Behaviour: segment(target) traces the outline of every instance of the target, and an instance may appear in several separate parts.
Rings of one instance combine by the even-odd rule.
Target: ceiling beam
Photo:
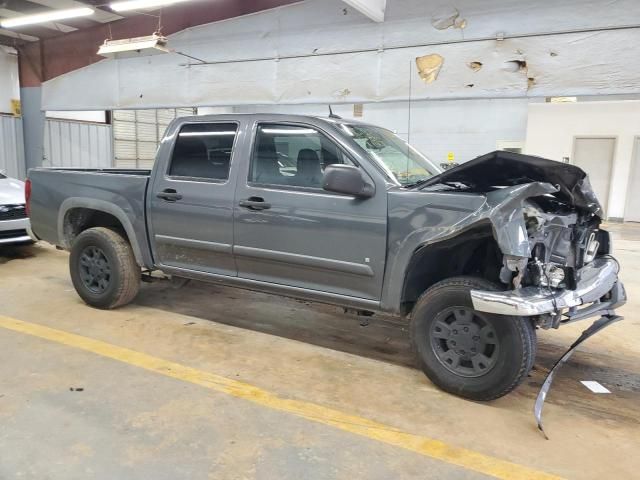
[[[25,41],[34,42],[39,40],[39,38],[32,36],[5,29],[0,28],[0,36],[8,37],[19,40]]]
[[[345,3],[354,8],[375,22],[380,23],[385,21],[386,0],[344,0]]]
[[[98,48],[106,38],[123,39],[150,34],[157,29],[158,20],[155,16],[143,15],[133,15],[109,24],[96,24],[92,27],[78,29],[77,31],[44,39],[40,42],[24,44],[20,50],[20,56],[38,58],[43,51],[44,76],[29,66],[27,62],[21,62],[21,83],[24,87],[39,86],[42,82],[105,59],[97,54]],[[211,1],[192,2],[163,10],[162,33],[167,36],[188,28],[238,17],[300,2],[300,0],[217,0]],[[51,0],[36,0],[40,3]]]
[[[38,23],[38,26],[57,31],[63,33],[67,33],[78,30],[76,28],[72,27],[56,22],[46,22],[42,23]],[[4,8],[0,8],[0,17],[9,18],[14,18],[23,16],[26,14],[12,10]]]
[[[73,0],[28,0],[32,3],[35,3],[53,9],[62,9],[92,6],[91,4]],[[90,18],[100,23],[109,23],[123,18],[125,18],[112,12],[108,12],[99,8],[95,8],[95,13]]]

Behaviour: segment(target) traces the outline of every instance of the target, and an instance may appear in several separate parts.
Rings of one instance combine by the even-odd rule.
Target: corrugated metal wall
[[[0,170],[5,171],[7,175],[15,178],[24,179],[26,175],[25,169],[24,150],[22,127],[22,119],[5,115],[0,115]]]
[[[112,130],[111,125],[83,122],[78,122],[48,119],[45,126],[45,136],[44,141],[45,159],[43,165],[49,167],[111,168],[113,164],[112,145]]]
[[[123,110],[114,110],[112,118],[113,124],[115,159],[115,167],[120,168],[134,168],[151,169],[153,165],[157,148],[169,123],[177,117],[192,115],[196,114],[196,109],[191,108],[165,109]]]

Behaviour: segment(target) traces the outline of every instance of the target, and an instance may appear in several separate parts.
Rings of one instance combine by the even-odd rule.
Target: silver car
[[[23,182],[15,179],[9,178],[0,172],[0,246],[10,244],[30,243],[36,241],[36,237],[32,233],[29,220],[25,206],[25,191]]]

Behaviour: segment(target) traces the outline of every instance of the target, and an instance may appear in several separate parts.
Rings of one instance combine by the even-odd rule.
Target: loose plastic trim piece
[[[539,429],[547,440],[549,439],[543,428],[542,421],[542,411],[547,395],[556,372],[572,355],[578,346],[583,342],[598,332],[610,325],[624,318],[616,315],[604,315],[583,332],[580,336],[571,346],[567,351],[556,363],[552,368],[544,382],[535,402],[534,413],[537,423]]]

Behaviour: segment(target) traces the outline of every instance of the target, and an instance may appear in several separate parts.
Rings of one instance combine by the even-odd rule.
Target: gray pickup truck
[[[338,305],[361,313],[382,312],[410,318],[413,345],[421,368],[433,382],[445,390],[467,398],[486,401],[507,394],[520,383],[532,367],[536,349],[536,328],[550,328],[585,318],[610,316],[626,299],[607,232],[599,228],[603,213],[584,172],[575,166],[508,152],[494,152],[443,172],[389,130],[368,124],[335,118],[257,114],[186,117],[172,122],[159,148],[153,170],[34,169],[29,172],[28,203],[33,230],[38,237],[70,251],[70,274],[78,294],[91,306],[107,309],[125,305],[136,297],[142,276],[156,269],[169,276],[211,282]]]

